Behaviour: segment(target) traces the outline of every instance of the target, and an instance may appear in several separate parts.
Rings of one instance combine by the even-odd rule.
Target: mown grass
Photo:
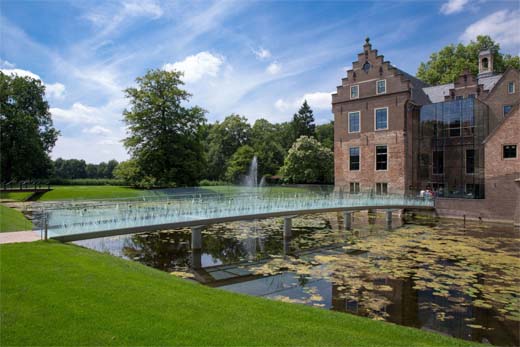
[[[20,212],[14,209],[10,208],[6,206],[0,205],[0,232],[9,232],[18,231],[31,230],[33,226],[31,221],[27,220],[24,215]]]
[[[467,346],[476,344],[436,334],[331,311],[231,293],[189,282],[142,265],[71,245],[40,241],[31,243],[0,245],[1,274],[0,300],[2,345],[68,345],[200,345],[281,346],[307,345],[329,346]]]
[[[86,185],[84,186],[52,186],[52,191],[47,192],[41,196],[38,200],[42,201],[55,200],[73,200],[96,199],[125,198],[132,198],[141,196],[147,193],[146,191],[120,186],[110,186],[106,185],[94,186]]]
[[[25,201],[28,197],[32,195],[32,193],[30,192],[0,192],[0,199],[10,200],[21,201]]]

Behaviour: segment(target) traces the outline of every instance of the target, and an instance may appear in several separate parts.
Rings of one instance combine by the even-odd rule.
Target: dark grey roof
[[[445,101],[445,96],[448,96],[449,94],[450,89],[454,88],[454,83],[450,83],[448,84],[440,85],[429,87],[423,88],[424,93],[428,96],[431,103],[434,103],[441,102]]]
[[[428,84],[417,78],[411,75],[400,69],[396,68],[400,74],[402,74],[406,79],[410,81],[412,85],[411,96],[411,100],[420,105],[428,104],[429,102],[428,96],[424,93],[423,89],[428,86]]]
[[[484,90],[491,90],[500,79],[501,78],[503,74],[498,74],[494,75],[486,77],[482,77],[478,79],[478,83],[483,85]]]

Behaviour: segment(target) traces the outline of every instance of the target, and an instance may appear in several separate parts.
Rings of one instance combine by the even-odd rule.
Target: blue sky
[[[332,119],[330,97],[362,47],[365,37],[369,36],[374,47],[395,65],[414,75],[421,60],[425,61],[431,53],[450,43],[466,42],[480,34],[489,34],[501,44],[502,51],[517,55],[520,51],[520,2],[483,0],[403,1],[319,1],[172,1],[138,0],[100,1],[45,1],[3,0],[0,4],[0,69],[5,72],[38,77],[45,83],[55,125],[62,133],[51,157],[79,158],[95,163],[115,158],[122,161],[128,157],[120,141],[126,136],[121,112],[128,105],[122,90],[133,85],[136,78],[152,68],[179,69],[185,72],[185,88],[194,95],[190,103],[206,108],[209,121],[221,120],[232,112],[245,116],[252,122],[260,117],[276,122],[289,120],[303,99],[307,99],[314,110],[317,122],[322,123]]]

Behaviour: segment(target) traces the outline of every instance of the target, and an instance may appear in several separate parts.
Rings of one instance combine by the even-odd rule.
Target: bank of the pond
[[[32,230],[33,226],[32,222],[26,219],[24,215],[20,212],[16,210],[0,204],[0,232],[10,232],[17,231]]]
[[[78,247],[51,242],[37,242],[28,244],[0,245],[1,275],[0,300],[2,345],[273,345],[410,346],[471,346],[476,344],[436,334],[344,314],[303,306],[278,302],[221,291],[185,281],[142,265]]]

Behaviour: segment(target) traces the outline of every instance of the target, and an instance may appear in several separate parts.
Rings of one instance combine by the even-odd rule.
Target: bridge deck
[[[205,225],[242,220],[249,220],[338,211],[351,211],[371,209],[433,209],[433,200],[390,195],[380,196],[357,195],[344,197],[318,194],[298,194],[289,196],[265,196],[259,195],[227,197],[205,197],[177,200],[148,200],[98,204],[89,203],[43,209],[49,237],[65,242],[102,237]],[[42,223],[41,228],[46,228]]]

